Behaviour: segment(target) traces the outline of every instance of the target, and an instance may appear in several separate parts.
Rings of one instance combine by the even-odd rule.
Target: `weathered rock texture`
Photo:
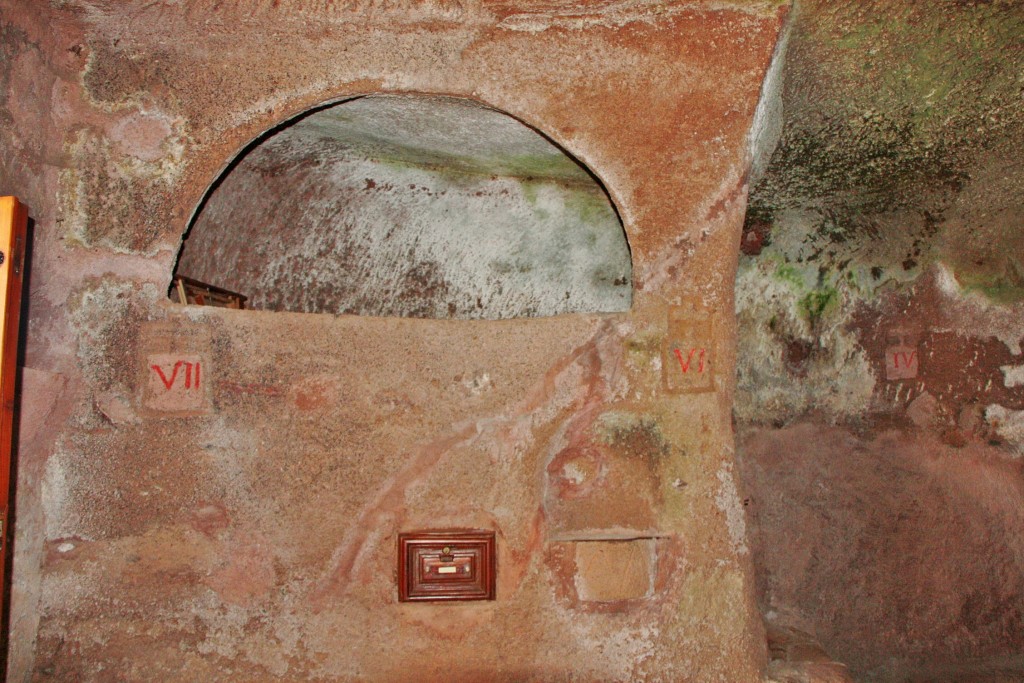
[[[578,312],[628,311],[632,292],[630,255],[625,235],[606,192],[582,167],[534,131],[507,116],[465,100],[419,96],[375,96],[343,103],[310,115],[261,143],[236,165],[209,198],[185,242],[176,273],[246,294],[249,309],[445,318],[506,318]]]
[[[1024,136],[1020,75],[1024,66],[1024,7],[1015,2],[808,2],[794,11],[784,72],[783,121],[778,148],[751,195],[737,283],[738,347],[738,454],[750,512],[762,607],[773,626],[808,632],[863,680],[911,681],[1022,680],[1024,573],[1021,457],[1024,452],[1024,388],[1020,381],[1023,336],[1024,170],[1019,152]]]
[[[101,2],[30,3],[0,0],[0,186],[29,203],[35,223],[22,420],[10,675],[13,680],[626,680],[757,681],[766,665],[766,641],[756,612],[743,510],[733,473],[734,279],[754,140],[753,117],[787,10],[775,2],[511,2],[495,0]],[[602,179],[620,214],[632,255],[633,302],[630,311],[505,321],[446,321],[220,310],[173,305],[165,297],[183,233],[210,185],[247,144],[267,131],[322,103],[378,93],[425,93],[480,101],[543,132]],[[450,527],[493,529],[499,538],[497,601],[456,605],[399,604],[395,597],[395,537],[401,530]]]

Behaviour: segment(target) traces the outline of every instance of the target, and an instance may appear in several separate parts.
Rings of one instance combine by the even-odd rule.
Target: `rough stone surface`
[[[771,626],[808,632],[862,681],[1007,681],[1022,680],[1020,512],[1024,396],[1016,374],[1024,338],[1022,197],[1024,120],[1019,76],[1024,65],[1024,7],[1014,2],[913,3],[896,0],[807,2],[798,3],[789,32],[781,100],[779,146],[752,188],[737,280],[738,352],[736,405],[739,471],[750,520],[761,603]]]
[[[605,191],[585,170],[542,136],[509,117],[466,100],[419,96],[374,96],[343,103],[310,115],[269,138],[241,159],[207,201],[184,243],[176,273],[245,294],[247,309],[443,318],[506,318],[578,312],[612,312],[629,310],[632,288],[629,249],[621,225]]]
[[[35,223],[25,363],[35,377],[24,385],[17,539],[10,680],[285,680],[414,681],[623,680],[758,681],[767,662],[733,467],[733,284],[747,193],[755,109],[787,10],[777,2],[511,2],[503,0],[398,0],[391,2],[221,0],[33,3],[0,0],[0,185],[29,203]],[[600,177],[619,211],[632,256],[632,306],[627,311],[504,321],[428,320],[208,309],[173,305],[165,296],[184,231],[211,184],[252,140],[318,105],[376,94],[425,94],[471,100],[507,113],[543,133]],[[600,584],[609,601],[582,600],[575,590],[576,562],[547,520],[553,458],[564,450],[593,446],[644,480],[645,520],[622,520],[633,541],[651,550],[648,587]],[[398,604],[394,539],[400,530],[455,527],[494,529],[499,540],[497,601],[454,605]],[[708,334],[716,369],[710,390],[684,395],[667,392],[664,377],[670,311],[679,306],[722,313]],[[199,382],[204,403],[185,405]]]
[[[1024,133],[1024,109],[1020,105],[1019,75],[1024,65],[1024,10],[1013,0],[952,2],[939,6],[891,0],[853,1],[810,0],[799,4],[788,45],[783,100],[785,119],[778,147],[762,180],[753,188],[748,224],[769,223],[772,234],[802,232],[802,258],[826,269],[826,285],[849,275],[868,288],[914,277],[937,260],[945,262],[964,285],[1000,302],[1021,301],[1024,279],[1021,262],[1022,162],[1017,150]]]

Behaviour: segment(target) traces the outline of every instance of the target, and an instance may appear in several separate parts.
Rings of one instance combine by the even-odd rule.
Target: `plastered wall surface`
[[[750,555],[733,467],[731,425],[734,355],[733,286],[751,156],[751,125],[786,9],[776,3],[362,2],[102,2],[28,3],[0,2],[2,184],[30,205],[35,222],[22,412],[10,679],[14,680],[760,680],[767,652],[753,598]],[[236,153],[262,132],[321,102],[372,93],[432,93],[468,98],[506,112],[542,131],[601,177],[621,216],[632,254],[633,302],[628,312],[502,321],[439,321],[184,308],[165,299],[183,231],[203,194]],[[464,526],[494,530],[498,537],[498,599],[447,607],[396,602],[394,543],[399,530]]]

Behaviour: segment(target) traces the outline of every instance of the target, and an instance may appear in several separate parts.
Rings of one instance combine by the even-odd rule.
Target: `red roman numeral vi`
[[[697,370],[698,373],[703,373],[705,369],[705,348],[691,348],[684,360],[682,349],[676,348],[672,350],[679,362],[682,371],[685,375],[689,372],[692,362],[695,353],[699,353],[699,364]]]
[[[151,365],[151,369],[155,371],[163,384],[167,390],[171,390],[175,383],[178,376],[179,369],[184,365],[185,367],[185,389],[199,388],[200,382],[201,364],[188,362],[180,360],[174,364],[169,379],[159,365]]]

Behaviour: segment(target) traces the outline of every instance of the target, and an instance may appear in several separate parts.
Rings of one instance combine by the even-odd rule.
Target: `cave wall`
[[[753,598],[750,556],[733,468],[733,283],[747,190],[752,121],[786,9],[777,3],[527,3],[451,0],[334,3],[195,0],[180,4],[78,0],[51,4],[0,1],[0,181],[31,206],[34,229],[20,431],[10,680],[494,680],[549,679],[758,681],[767,653]],[[165,296],[184,229],[207,188],[250,141],[283,121],[326,101],[379,92],[435,93],[480,100],[543,131],[601,177],[620,212],[632,251],[634,296],[630,312],[505,321],[438,321],[222,310],[174,305]],[[398,604],[395,587],[395,534],[403,530],[456,526],[490,529],[499,535],[497,601],[444,606]],[[684,372],[682,348],[705,349],[693,373]]]
[[[738,353],[736,409],[738,452],[759,577],[759,599],[772,629],[803,631],[865,680],[1018,680],[1024,646],[1024,527],[1022,511],[1024,289],[1022,283],[1024,170],[1019,152],[1024,133],[1019,75],[1024,67],[1024,10],[1013,2],[962,2],[931,5],[892,1],[828,2],[799,2],[789,34],[782,100],[784,122],[776,151],[752,190],[737,279]],[[1003,657],[1018,672],[969,670]]]

